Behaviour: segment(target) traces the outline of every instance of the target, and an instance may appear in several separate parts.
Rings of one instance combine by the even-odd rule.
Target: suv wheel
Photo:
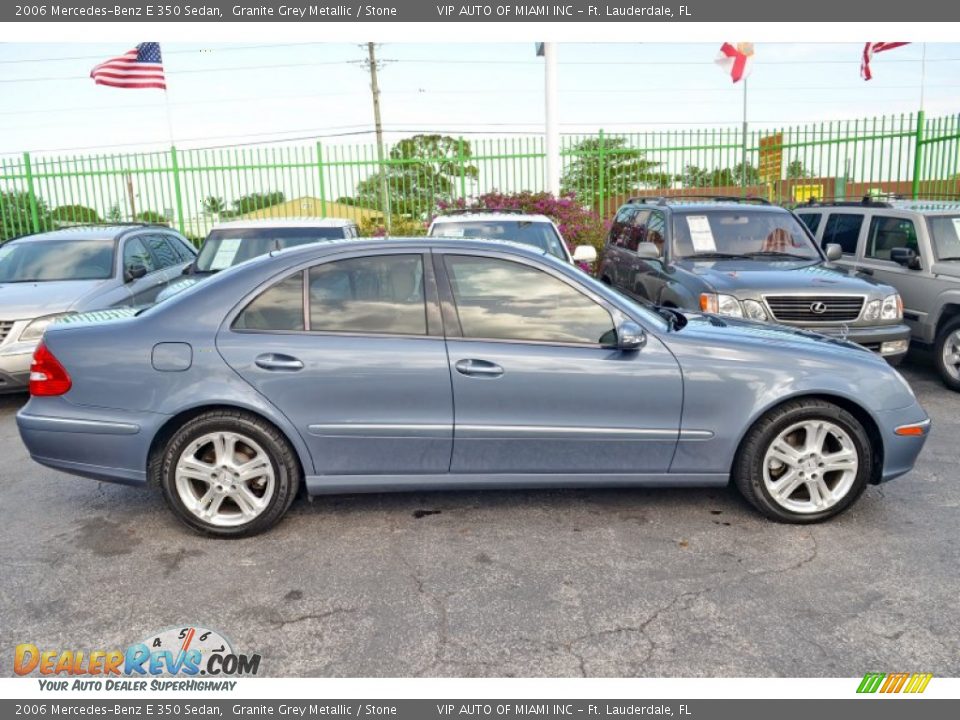
[[[278,522],[293,501],[300,478],[299,464],[293,451],[285,439],[275,428],[258,417],[235,411],[212,411],[194,418],[178,430],[169,441],[160,460],[160,482],[165,499],[178,518],[191,528],[210,535],[225,537],[249,536],[264,531]]]
[[[869,438],[862,424],[852,415],[838,406],[819,400],[798,400],[775,408],[754,425],[740,446],[734,466],[734,481],[743,496],[763,514],[777,521],[806,524],[831,518],[851,506],[864,490],[872,471],[873,454]]]
[[[934,349],[934,361],[945,385],[955,391],[960,391],[960,316],[946,323],[937,338]]]

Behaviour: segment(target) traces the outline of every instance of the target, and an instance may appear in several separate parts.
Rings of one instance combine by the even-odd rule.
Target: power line
[[[283,43],[242,46],[228,46],[215,48],[217,53],[261,49],[269,49],[321,45],[328,44],[319,42],[303,42],[301,43]],[[69,56],[38,58],[28,58],[8,60],[0,60],[0,64],[19,64],[39,62],[57,62],[79,60],[103,60],[104,54],[97,55]],[[165,50],[161,51],[163,56],[213,52],[203,48],[198,49]]]

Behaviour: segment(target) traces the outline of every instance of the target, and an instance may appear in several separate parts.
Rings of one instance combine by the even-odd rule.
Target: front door
[[[622,352],[614,348],[616,336],[612,310],[597,297],[588,294],[562,275],[491,253],[469,255],[450,252],[438,257],[438,281],[452,311],[445,315],[455,411],[453,473],[554,473],[591,475],[664,473],[669,469],[679,430],[682,395],[681,375],[676,360],[654,336],[648,335],[646,344],[640,351]]]
[[[256,297],[218,337],[217,346],[228,363],[292,421],[308,444],[317,475],[420,474],[447,473],[452,445],[452,392],[445,344],[436,320],[428,322],[429,313],[437,312],[432,274],[425,283],[423,256],[406,251],[328,260],[305,271],[292,274]]]

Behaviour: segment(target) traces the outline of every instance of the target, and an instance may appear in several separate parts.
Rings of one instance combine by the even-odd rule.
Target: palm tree
[[[203,202],[204,213],[215,216],[219,216],[224,210],[226,206],[225,201],[221,198],[213,196],[208,196]]]

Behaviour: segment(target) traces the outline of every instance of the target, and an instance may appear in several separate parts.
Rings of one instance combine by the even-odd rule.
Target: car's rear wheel
[[[952,390],[960,392],[960,316],[947,323],[938,335],[934,348],[934,361],[945,385]]]
[[[278,522],[291,504],[300,480],[299,464],[289,443],[272,425],[255,416],[233,411],[210,411],[191,420],[173,434],[163,453],[160,479],[165,499],[177,517],[191,528],[212,535],[227,537],[249,536],[264,531]]]
[[[790,402],[772,410],[751,428],[738,451],[733,474],[735,483],[745,498],[766,516],[782,522],[811,523],[829,519],[850,507],[862,493],[871,475],[874,457],[869,436],[860,421],[846,410],[826,401],[810,399]]]

